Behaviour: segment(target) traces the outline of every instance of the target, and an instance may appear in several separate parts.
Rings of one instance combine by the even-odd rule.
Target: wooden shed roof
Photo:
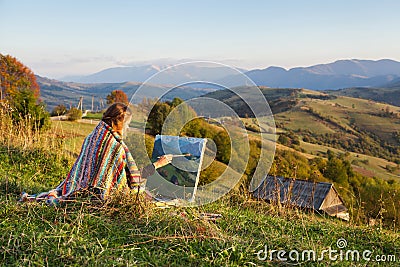
[[[271,201],[277,201],[304,208],[311,208],[317,210],[325,210],[331,206],[326,204],[326,199],[329,193],[333,194],[337,199],[335,206],[340,205],[340,208],[337,207],[332,209],[340,211],[347,210],[343,204],[343,202],[331,183],[321,182],[316,182],[304,180],[280,177],[266,176],[265,178],[253,193],[254,197]],[[331,209],[328,210],[332,213]]]

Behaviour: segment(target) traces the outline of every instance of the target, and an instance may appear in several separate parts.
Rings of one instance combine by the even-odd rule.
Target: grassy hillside
[[[274,253],[272,259],[264,259],[266,248],[268,253],[273,250],[298,251],[313,250],[321,260],[300,259],[291,262],[308,266],[326,266],[332,264],[343,266],[379,266],[375,260],[384,257],[391,259],[384,266],[397,266],[392,257],[400,257],[396,252],[400,249],[399,234],[396,230],[384,230],[379,224],[375,226],[357,226],[355,221],[349,223],[315,214],[289,209],[284,209],[262,202],[255,201],[236,191],[212,204],[196,208],[160,208],[144,202],[138,203],[135,198],[118,196],[106,204],[88,203],[84,198],[57,208],[37,203],[17,203],[18,195],[23,189],[33,193],[52,188],[62,179],[71,163],[68,159],[62,159],[52,152],[24,150],[14,150],[9,153],[0,153],[0,263],[4,266],[58,266],[63,265],[98,266],[180,266],[184,264],[188,266],[269,266],[284,265],[288,262],[279,260]],[[347,258],[330,260],[327,254],[322,252],[327,249],[340,251],[336,242],[344,238],[348,244],[342,250],[344,254],[349,250],[372,251],[369,262],[362,258],[358,261]],[[201,218],[204,212],[221,214],[222,218],[214,222]]]
[[[393,162],[398,162],[400,155],[398,149],[399,143],[398,133],[400,130],[400,108],[398,107],[378,103],[365,100],[345,97],[340,97],[330,100],[322,100],[305,98],[298,102],[295,108],[288,111],[277,114],[275,117],[277,125],[282,129],[294,131],[306,141],[318,144],[323,144],[328,146],[362,154],[383,158]]]
[[[318,150],[326,152],[328,148],[344,152],[353,152],[355,156],[352,160],[358,161],[357,170],[363,172],[369,170],[377,176],[389,179],[398,179],[399,171],[397,165],[400,161],[400,140],[399,136],[400,130],[400,111],[399,107],[363,99],[334,95],[302,89],[277,89],[261,88],[262,92],[268,101],[273,112],[278,133],[285,134],[290,133],[302,141],[297,150],[310,154],[326,156],[323,152],[317,154]],[[229,92],[218,91],[207,95],[228,103],[234,103],[237,113],[244,113],[247,109],[238,97]],[[264,130],[271,126],[263,124],[263,119],[259,117],[259,127]],[[359,158],[369,158],[368,164],[359,164]],[[253,118],[243,120],[250,126],[253,122]],[[391,171],[386,170],[387,165]]]
[[[328,93],[335,95],[342,96],[346,96],[376,101],[378,102],[387,103],[391,105],[400,106],[400,87],[398,81],[397,84],[393,84],[393,86],[388,88],[370,88],[362,87],[348,88],[335,91],[331,91]]]
[[[176,266],[184,264],[188,266],[271,266],[293,264],[305,266],[398,266],[400,245],[398,227],[399,183],[395,181],[400,173],[396,165],[397,151],[387,154],[388,148],[398,146],[396,136],[391,134],[399,128],[399,108],[364,100],[346,97],[337,97],[306,90],[275,90],[263,89],[266,96],[270,95],[272,108],[276,113],[278,132],[286,143],[279,144],[271,172],[278,175],[311,179],[333,179],[326,181],[334,182],[350,211],[351,221],[346,222],[290,207],[271,204],[251,198],[244,183],[218,201],[205,206],[194,208],[162,208],[131,196],[116,196],[106,203],[91,203],[82,198],[59,207],[50,207],[40,203],[17,203],[21,191],[36,193],[53,188],[64,179],[79,151],[83,139],[96,125],[71,122],[53,122],[51,131],[39,133],[21,129],[0,119],[0,240],[0,266],[53,266],[57,265],[106,266]],[[353,169],[365,176],[349,174],[347,182],[336,180],[323,171],[332,169],[329,165],[335,162],[344,169],[350,161]],[[261,117],[259,125],[251,118],[243,118],[251,135],[252,144],[257,146],[258,138],[257,131],[269,132],[270,124]],[[294,256],[299,252],[300,258],[294,261],[278,259],[277,250],[282,250]],[[366,259],[346,259],[346,252],[371,252]],[[208,170],[211,176],[225,168],[223,163],[218,162]],[[219,213],[223,218],[212,221],[205,219],[203,213]],[[302,251],[315,251],[317,259],[301,259]],[[342,257],[330,259],[325,250],[341,251]],[[226,99],[236,101],[233,96],[225,95]],[[367,176],[385,178],[388,182]],[[345,146],[355,152],[346,153]],[[240,102],[235,107],[240,110]],[[385,258],[384,263],[378,261]]]
[[[318,181],[330,182],[334,184],[347,205],[355,205],[351,216],[360,217],[365,223],[371,218],[385,217],[384,222],[390,224],[399,219],[397,209],[400,200],[397,196],[400,189],[400,161],[399,140],[400,124],[399,107],[374,102],[367,100],[345,97],[332,96],[325,93],[301,89],[275,89],[261,88],[265,97],[273,100],[269,102],[274,114],[275,122],[277,126],[278,142],[276,153],[269,174]],[[242,119],[249,131],[261,131],[268,132],[268,120],[260,117],[258,121],[251,117]],[[225,98],[219,96],[219,92],[214,92],[213,97],[225,101],[234,102],[237,113],[246,112],[246,107],[233,95],[225,95]]]
[[[184,264],[188,266],[267,266],[286,265],[287,261],[278,260],[276,253],[264,260],[265,251],[284,250],[288,253],[293,250],[304,251],[313,250],[321,260],[299,259],[292,262],[304,266],[324,266],[332,264],[343,266],[373,266],[379,264],[374,260],[390,256],[390,262],[385,262],[385,266],[397,266],[391,255],[400,258],[397,252],[400,248],[399,235],[395,222],[394,228],[383,226],[382,221],[384,214],[376,218],[376,226],[366,226],[362,218],[357,217],[358,211],[353,211],[350,223],[286,207],[281,207],[252,199],[241,186],[215,203],[196,208],[160,208],[152,204],[137,200],[131,196],[118,196],[103,204],[90,203],[84,198],[60,207],[50,207],[40,203],[17,203],[21,191],[35,193],[53,188],[65,177],[79,150],[83,139],[95,125],[72,122],[53,122],[52,131],[41,133],[38,137],[11,127],[14,140],[0,138],[0,264],[6,266],[53,266],[58,265],[103,266],[176,266]],[[372,251],[369,262],[364,259],[357,261],[350,259],[330,260],[324,249],[339,250],[338,241],[344,238],[348,244],[342,250]],[[222,218],[210,222],[202,216],[204,212],[221,214]],[[11,126],[0,124],[2,131]],[[349,202],[349,208],[355,207]]]

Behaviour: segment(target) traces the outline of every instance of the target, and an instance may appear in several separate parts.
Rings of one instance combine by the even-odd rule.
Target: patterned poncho
[[[87,189],[97,192],[97,195],[104,200],[115,190],[128,190],[128,184],[139,185],[142,181],[140,172],[137,167],[133,158],[126,145],[122,140],[118,133],[109,126],[105,122],[101,121],[91,133],[84,140],[81,151],[76,161],[64,181],[59,184],[56,189],[36,195],[30,196],[26,194],[22,196],[22,200],[45,200],[49,203],[67,199],[75,193]]]

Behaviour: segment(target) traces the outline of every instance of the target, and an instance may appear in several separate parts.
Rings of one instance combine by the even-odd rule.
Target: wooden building
[[[324,182],[316,182],[304,180],[280,177],[266,176],[264,179],[253,193],[254,198],[263,199],[272,202],[277,202],[286,205],[294,206],[306,209],[312,209],[316,211],[340,218],[347,221],[349,220],[349,214],[345,206],[343,201],[334,187],[333,184]]]

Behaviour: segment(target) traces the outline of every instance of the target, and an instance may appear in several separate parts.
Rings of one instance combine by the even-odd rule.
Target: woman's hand
[[[169,164],[170,163],[171,163],[173,156],[172,154],[168,154],[161,156],[157,161],[153,163],[153,164],[155,168],[156,169],[157,169],[164,166]]]

